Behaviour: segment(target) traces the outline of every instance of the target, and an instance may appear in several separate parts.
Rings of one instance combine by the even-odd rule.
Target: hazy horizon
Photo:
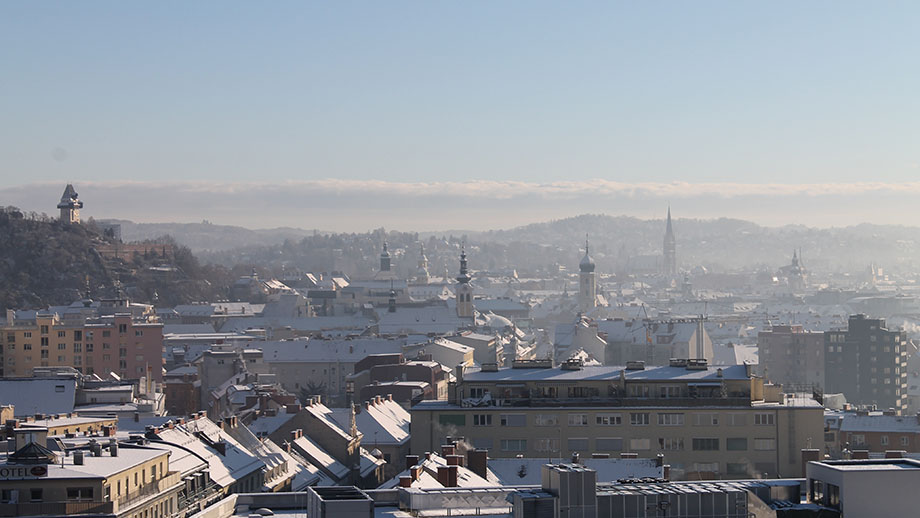
[[[131,220],[136,223],[196,223],[205,220],[215,224],[239,226],[252,229],[286,227],[337,232],[362,232],[381,227],[421,232],[498,230],[586,214],[636,217],[640,219],[663,219],[670,204],[675,218],[706,219],[730,218],[752,222],[765,227],[800,225],[816,228],[844,227],[863,223],[914,226],[905,221],[904,211],[920,191],[920,182],[897,184],[873,183],[850,184],[622,183],[601,180],[544,183],[499,181],[461,182],[367,182],[332,180],[277,183],[179,182],[73,182],[85,205],[84,218]],[[12,205],[27,211],[52,214],[65,184],[43,182],[0,188],[0,205]],[[865,211],[852,210],[861,205]]]

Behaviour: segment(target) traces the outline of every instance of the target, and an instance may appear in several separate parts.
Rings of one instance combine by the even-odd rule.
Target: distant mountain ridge
[[[210,251],[219,251],[245,247],[274,245],[288,239],[298,240],[319,231],[287,227],[267,229],[250,229],[238,226],[213,224],[206,221],[199,223],[135,223],[128,220],[106,219],[99,222],[120,224],[122,229],[122,238],[125,242],[155,239],[168,235],[181,245],[188,246],[193,252]]]

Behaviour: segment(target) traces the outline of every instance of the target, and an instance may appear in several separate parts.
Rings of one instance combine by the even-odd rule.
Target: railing
[[[709,398],[705,397],[693,398],[625,398],[603,397],[571,398],[532,397],[528,398],[497,398],[490,401],[488,406],[513,407],[552,407],[575,406],[620,407],[683,407],[706,406],[731,407],[739,406],[751,407],[751,399],[747,397],[727,397]]]
[[[139,489],[121,496],[116,499],[118,506],[119,512],[123,509],[137,502],[145,499],[149,497],[160,493],[174,486],[179,483],[181,479],[178,473],[171,472],[165,477],[143,486]]]
[[[64,502],[18,503],[6,503],[0,504],[0,517],[56,515],[95,514],[114,514],[114,502],[90,501],[62,501]]]

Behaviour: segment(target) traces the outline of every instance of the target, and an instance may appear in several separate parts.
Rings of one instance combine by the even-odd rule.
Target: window
[[[82,344],[80,343],[75,343],[74,342],[73,347],[74,352],[82,352]]]
[[[679,451],[684,450],[684,438],[659,438],[659,449],[662,450],[675,451]]]
[[[103,330],[102,335],[104,337],[110,337],[111,335],[111,331],[109,330]]]
[[[83,337],[83,332],[80,330],[75,330],[74,329],[73,334],[74,341],[82,341]]]
[[[630,450],[633,451],[650,450],[650,438],[634,438],[630,440]]]
[[[60,338],[65,338],[66,336],[66,332],[62,330],[61,330],[57,332],[57,337]]]
[[[667,426],[682,426],[684,423],[684,413],[657,413],[658,421],[658,425]]]
[[[775,451],[776,447],[776,440],[772,438],[754,438],[754,450],[759,451]]]
[[[535,450],[539,452],[559,452],[559,439],[546,438],[536,439]]]
[[[49,346],[49,342],[48,337],[41,337],[40,340],[40,345],[43,347],[47,347]]]
[[[138,337],[143,336],[143,331],[141,330],[135,330],[135,336]]]
[[[743,438],[726,438],[726,450],[731,451],[746,451],[748,448],[747,442],[747,438],[741,437]]]
[[[41,353],[40,357],[43,359],[47,359],[49,358],[49,354],[47,350],[42,350]]]
[[[596,424],[604,426],[614,426],[622,424],[622,418],[621,414],[615,413],[617,414],[596,414]]]
[[[488,393],[488,390],[484,388],[474,387],[470,389],[470,397],[472,398],[479,399],[483,398],[486,393]]]
[[[40,333],[43,334],[48,334],[49,330],[49,326],[45,325],[41,325],[40,328]]]
[[[512,452],[525,452],[527,449],[527,443],[526,439],[502,439],[500,442],[500,447],[501,451]]]
[[[522,427],[526,426],[526,414],[500,414],[500,426],[511,427]]]
[[[855,446],[865,446],[865,436],[862,434],[850,434],[850,440],[851,444]]]
[[[93,500],[93,487],[78,487],[76,488],[67,488],[67,500]]]
[[[473,414],[473,426],[492,426],[492,414]]]
[[[28,343],[24,343],[26,344],[23,344],[23,349],[26,350],[32,350],[32,344]]]
[[[692,438],[692,449],[695,451],[715,451],[719,450],[719,438]]]
[[[900,439],[900,444],[903,446],[908,446],[909,444],[909,437],[907,436],[901,436]]]
[[[732,413],[724,416],[727,426],[747,426],[747,415],[740,413]]]
[[[92,343],[87,343],[86,346],[86,351],[89,352],[93,352],[94,350],[94,344]]]
[[[742,476],[746,477],[749,476],[748,465],[742,462],[743,463],[726,463],[726,470],[728,475]]]
[[[889,443],[889,439],[887,435],[884,435],[880,437],[880,444],[883,446],[887,446]]]
[[[536,414],[535,417],[535,426],[558,426],[558,414]]]
[[[700,472],[704,472],[719,473],[719,462],[705,463],[698,463],[693,463],[693,471]]]
[[[488,450],[493,448],[493,441],[492,437],[474,437],[472,440],[473,446],[477,449],[486,449]]]
[[[659,386],[659,398],[677,398],[681,397],[680,386]]]
[[[756,413],[754,416],[754,424],[761,426],[770,425],[774,425],[774,420],[775,416],[771,413]]]
[[[694,414],[694,426],[718,426],[719,423],[718,414],[704,413],[706,414]]]
[[[622,451],[623,447],[623,438],[598,438],[595,440],[596,446],[596,450],[601,451]]]
[[[58,350],[66,350],[66,344],[64,343],[58,343],[57,346]]]
[[[60,393],[66,392],[65,391],[65,386],[63,385],[56,385],[55,388],[55,392]]]
[[[630,424],[636,426],[643,426],[649,424],[649,413],[630,413]]]
[[[439,424],[442,425],[464,426],[466,425],[466,414],[440,414],[439,417]]]
[[[120,334],[123,334],[127,332],[127,324],[119,324],[118,328]]]
[[[43,499],[43,488],[30,488],[30,502],[41,502]]]
[[[568,414],[568,426],[588,426],[588,414]]]
[[[574,452],[584,452],[590,449],[589,442],[589,438],[569,438],[567,441],[567,450]]]
[[[30,338],[32,337],[32,333],[27,331],[28,332],[24,332],[23,335],[24,338]]]

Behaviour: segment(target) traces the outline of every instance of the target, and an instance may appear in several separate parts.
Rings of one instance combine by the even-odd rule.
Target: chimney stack
[[[902,450],[887,450],[885,453],[885,459],[898,459],[902,458],[906,455],[906,451]]]
[[[448,455],[446,458],[447,464],[450,466],[462,466],[463,460],[463,455]]]
[[[820,449],[801,449],[801,468],[802,478],[806,477],[806,469],[808,462],[812,461],[816,462],[820,460]]]
[[[452,444],[446,444],[441,446],[441,450],[442,456],[446,458],[451,455],[453,455],[456,453],[456,449],[454,445]]]
[[[467,467],[477,475],[483,478],[487,478],[488,450],[480,449],[467,450]]]
[[[413,466],[417,465],[419,462],[419,456],[417,455],[407,455],[405,461],[406,459],[406,469],[409,469]]]
[[[444,487],[451,487],[449,484],[449,467],[445,466],[439,466],[437,469],[437,478],[439,483]]]
[[[399,486],[404,488],[408,488],[411,487],[412,481],[413,483],[411,476],[400,476],[399,479]]]
[[[869,460],[869,450],[853,450],[851,456],[851,460]]]

